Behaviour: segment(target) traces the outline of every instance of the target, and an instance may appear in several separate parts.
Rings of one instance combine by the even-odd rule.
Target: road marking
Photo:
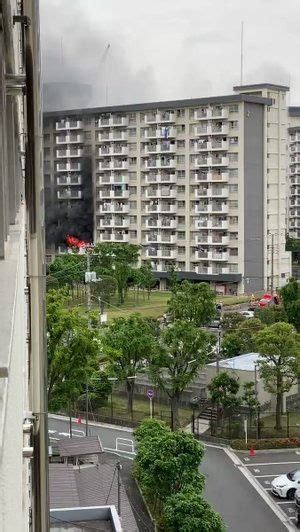
[[[259,473],[260,471],[260,469],[254,469],[255,474],[256,473]]]
[[[246,461],[250,461],[250,458],[246,457],[244,457],[245,462]]]
[[[270,481],[269,480],[265,480],[264,482],[265,484],[270,485]]]
[[[294,527],[290,524],[288,516],[276,504],[266,492],[271,490],[271,488],[264,488],[256,479],[247,468],[248,464],[244,464],[233,452],[225,448],[224,451],[236,466],[239,466],[239,469],[253,487],[279,519],[282,522],[289,532],[294,532]]]
[[[266,463],[248,464],[244,464],[245,467],[253,467],[254,465],[265,466],[281,465],[290,464],[300,464],[300,461],[290,461],[288,462],[276,462]]]
[[[271,474],[267,475],[255,475],[254,474],[255,478],[260,478],[275,477],[280,475],[278,474]]]
[[[278,501],[277,504],[289,504],[289,505],[293,504],[290,500],[286,500],[284,501]]]
[[[121,451],[122,449],[118,448],[121,446],[131,448],[129,449],[131,450],[126,452],[134,453],[134,444],[133,440],[130,439],[117,437],[116,440],[116,449],[117,451]]]

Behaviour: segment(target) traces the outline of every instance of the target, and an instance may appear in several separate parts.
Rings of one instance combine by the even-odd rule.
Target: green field
[[[106,304],[105,311],[108,315],[108,319],[111,319],[119,317],[125,317],[134,312],[141,313],[143,316],[151,318],[157,318],[161,316],[166,312],[167,302],[170,297],[170,292],[156,290],[151,292],[150,299],[148,299],[147,293],[140,291],[138,299],[134,290],[129,290],[127,294],[125,302],[122,306],[118,306],[117,301],[114,297],[110,303]],[[240,304],[249,301],[249,296],[218,296],[217,301],[222,303],[226,306],[230,306]],[[74,298],[71,305],[78,305],[86,306],[86,297],[82,296],[82,298]],[[98,305],[93,301],[93,309],[97,309]]]

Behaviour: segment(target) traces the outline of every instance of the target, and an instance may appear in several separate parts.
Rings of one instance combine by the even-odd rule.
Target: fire
[[[83,240],[78,239],[78,238],[68,234],[66,236],[66,241],[68,246],[73,247],[75,247],[79,249],[87,249],[92,247],[92,244]]]

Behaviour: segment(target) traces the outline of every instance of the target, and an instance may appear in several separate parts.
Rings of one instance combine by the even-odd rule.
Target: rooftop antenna
[[[111,44],[108,44],[105,49],[103,55],[102,53],[101,62],[103,65],[104,76],[105,84],[105,104],[107,107],[108,103],[108,86],[107,65],[107,58]]]
[[[243,71],[244,53],[244,23],[242,20],[241,25],[241,40],[240,47],[241,51],[240,62],[240,84],[242,87],[243,83]]]

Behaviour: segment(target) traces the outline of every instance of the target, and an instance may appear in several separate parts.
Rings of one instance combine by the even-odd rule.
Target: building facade
[[[163,288],[170,269],[176,267],[181,278],[209,282],[220,293],[250,292],[283,286],[290,275],[290,254],[285,252],[287,136],[288,117],[286,103],[287,87],[266,84],[234,87],[234,94],[226,96],[101,108],[45,113],[44,122],[46,195],[56,207],[64,196],[70,212],[84,197],[84,177],[81,170],[85,155],[89,157],[93,192],[93,238],[95,242],[128,242],[141,245],[141,260],[150,262]],[[49,226],[46,233],[55,232],[55,228]],[[63,239],[52,244],[63,244]]]
[[[0,288],[1,300],[0,309],[1,331],[0,362],[0,532],[45,532],[49,529],[47,478],[47,442],[46,365],[44,306],[44,250],[42,146],[42,129],[40,105],[39,20],[38,1],[0,0],[0,258]]]
[[[288,206],[289,220],[289,235],[293,238],[300,239],[300,107],[290,107],[289,111],[289,181],[290,186],[289,188],[289,202]]]

